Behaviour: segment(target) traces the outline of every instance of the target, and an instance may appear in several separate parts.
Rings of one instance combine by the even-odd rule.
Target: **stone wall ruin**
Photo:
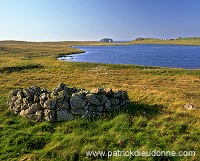
[[[109,112],[114,111],[125,106],[129,105],[130,101],[127,92],[122,90],[114,91],[110,88],[104,89],[95,89],[90,92],[84,89],[71,88],[67,87],[64,83],[60,83],[52,92],[48,91],[37,86],[33,86],[25,89],[17,89],[10,91],[9,96],[8,104],[10,110],[17,114],[21,115],[39,122],[46,120],[49,121],[62,121],[71,120],[77,117],[83,117],[87,118],[99,116],[105,113]]]

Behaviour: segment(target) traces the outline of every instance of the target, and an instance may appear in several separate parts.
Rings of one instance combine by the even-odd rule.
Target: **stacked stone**
[[[37,86],[30,87],[26,89],[16,89],[11,91],[9,95],[9,102],[8,100],[9,107],[13,112],[29,118],[37,121],[41,121],[45,120],[50,121],[58,121],[71,120],[77,117],[87,117],[85,118],[99,116],[105,113],[113,111],[125,106],[129,105],[130,102],[126,91],[119,90],[114,92],[112,89],[95,89],[90,92],[84,89],[78,90],[75,88],[68,88],[64,83],[60,83],[57,88],[53,89],[53,91],[49,92],[45,89],[41,89]]]

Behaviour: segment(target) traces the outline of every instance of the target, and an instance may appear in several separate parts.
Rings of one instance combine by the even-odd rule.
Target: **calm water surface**
[[[100,63],[119,64],[132,64],[136,65],[155,66],[159,66],[179,68],[186,68],[191,69],[200,68],[200,46],[188,46],[168,45],[131,45],[127,46],[77,46],[75,47],[85,51],[87,53],[69,55],[65,57],[59,57],[60,60],[80,62],[96,62]]]

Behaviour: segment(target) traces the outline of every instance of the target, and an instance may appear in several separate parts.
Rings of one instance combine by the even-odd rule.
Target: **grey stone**
[[[52,91],[50,95],[51,98],[53,98],[57,96],[58,96],[58,91]]]
[[[107,100],[105,104],[105,106],[109,107],[110,105],[111,107],[111,103],[110,100]]]
[[[14,102],[19,98],[17,96],[13,96],[11,99],[12,102]]]
[[[86,110],[82,116],[84,118],[90,118],[91,116],[90,112],[88,111],[90,110]]]
[[[85,106],[87,101],[86,100],[82,95],[83,94],[76,93],[74,94],[73,94],[70,100],[70,102],[71,108],[75,110],[76,112],[76,109],[84,108],[84,106]]]
[[[63,93],[64,99],[65,100],[69,101],[71,97],[70,90],[69,92],[66,88]]]
[[[61,83],[56,87],[62,90],[66,89],[66,85],[63,83]]]
[[[19,90],[17,94],[18,100],[23,100],[23,94],[22,90]]]
[[[20,113],[21,109],[21,104],[17,104],[19,105],[16,105],[13,107],[13,111],[16,113]]]
[[[63,101],[63,105],[62,103],[64,109],[70,109],[70,106],[68,102],[67,101]]]
[[[102,112],[103,110],[103,106],[97,106],[96,108],[97,112]]]
[[[100,88],[95,88],[97,89],[92,89],[90,93],[95,94],[101,94],[104,90]]]
[[[45,101],[49,98],[47,98],[47,94],[46,93],[42,93],[40,96],[40,101]]]
[[[121,96],[121,90],[117,91],[115,91],[113,96],[117,98]]]
[[[40,110],[36,111],[35,115],[36,117],[36,121],[39,122],[43,121],[44,116],[44,112],[45,111]]]
[[[193,104],[185,104],[183,107],[188,110],[192,110],[196,108],[195,107]]]
[[[31,97],[32,95],[32,91],[31,93],[30,89],[23,89],[23,95],[26,97]]]
[[[48,91],[46,88],[45,89],[44,87],[41,91],[41,93],[46,93],[47,95]]]
[[[57,102],[63,102],[65,95],[65,91],[63,90],[59,92],[58,91]],[[67,94],[67,93],[66,92],[66,94]]]
[[[45,109],[44,112],[44,119],[47,121],[55,121],[55,110]]]
[[[22,110],[25,110],[29,108],[28,104],[23,104],[21,107]]]
[[[70,110],[70,107],[68,102],[66,101],[62,102],[57,103],[59,102],[57,102],[56,104],[56,108],[57,110],[64,109]]]
[[[51,110],[55,109],[56,101],[52,99],[49,99],[45,101],[44,104],[44,108],[47,109],[51,109]]]
[[[91,103],[95,105],[100,105],[100,102],[95,94],[87,94],[86,97],[90,103]]]
[[[28,110],[21,110],[20,115],[23,116],[27,116],[28,112]]]
[[[9,110],[13,110],[14,105],[15,107],[15,102],[10,101],[8,102]]]
[[[101,105],[105,104],[108,99],[108,97],[104,95],[102,96]]]
[[[126,91],[122,91],[121,94],[122,99],[125,99],[123,100],[128,99],[128,93]]]
[[[105,103],[105,111],[111,111],[111,109],[112,109],[110,100],[106,100],[108,101]]]
[[[15,103],[15,105],[22,105],[22,102],[24,101],[20,100],[16,100]]]
[[[9,97],[17,96],[17,94],[19,91],[19,89],[13,89],[15,90],[11,90],[9,93]]]
[[[92,105],[88,105],[89,112],[90,111],[96,112],[97,110],[96,106],[91,104]]]
[[[110,98],[111,104],[114,105],[118,105],[120,103],[119,99],[115,98]]]
[[[23,98],[23,103],[28,104],[29,103],[33,103],[34,102],[34,98],[32,96],[30,97]]]
[[[34,103],[36,104],[32,104],[28,109],[28,114],[33,114],[42,107],[41,106],[39,103]]]
[[[111,88],[108,88],[104,89],[104,90],[107,96],[108,95],[112,95],[113,93],[112,89]]]
[[[34,96],[34,103],[39,103],[40,101],[40,97],[38,96]]]
[[[57,110],[57,121],[68,121],[74,119],[74,115],[70,113],[69,112],[68,110],[64,109],[59,109],[61,110]]]
[[[77,115],[83,115],[84,113],[84,109],[72,109],[71,112],[72,114]]]

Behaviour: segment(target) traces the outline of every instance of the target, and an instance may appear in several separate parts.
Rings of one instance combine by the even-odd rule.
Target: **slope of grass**
[[[5,42],[0,45],[0,68],[1,72],[0,83],[0,160],[65,160],[106,160],[108,157],[90,157],[86,156],[86,151],[93,150],[102,150],[106,151],[123,150],[138,150],[151,151],[155,150],[182,151],[196,151],[196,156],[189,157],[161,157],[156,157],[152,156],[144,157],[111,157],[112,160],[190,160],[200,160],[200,148],[199,144],[200,140],[200,103],[200,70],[196,70],[174,69],[158,67],[148,67],[128,65],[112,65],[93,63],[72,63],[55,60],[55,57],[60,53],[81,52],[77,49],[74,49],[68,46],[76,42],[45,43]],[[127,90],[130,98],[132,102],[131,106],[114,113],[90,120],[82,119],[67,122],[53,123],[47,122],[37,123],[22,117],[15,115],[7,110],[7,100],[8,93],[11,89],[28,87],[34,84],[46,88],[50,90],[62,81],[69,86],[90,89],[98,87],[110,87],[114,89],[120,89]],[[191,103],[198,107],[194,110],[184,110],[183,105],[188,103]],[[32,58],[27,60],[22,58],[29,56]]]

